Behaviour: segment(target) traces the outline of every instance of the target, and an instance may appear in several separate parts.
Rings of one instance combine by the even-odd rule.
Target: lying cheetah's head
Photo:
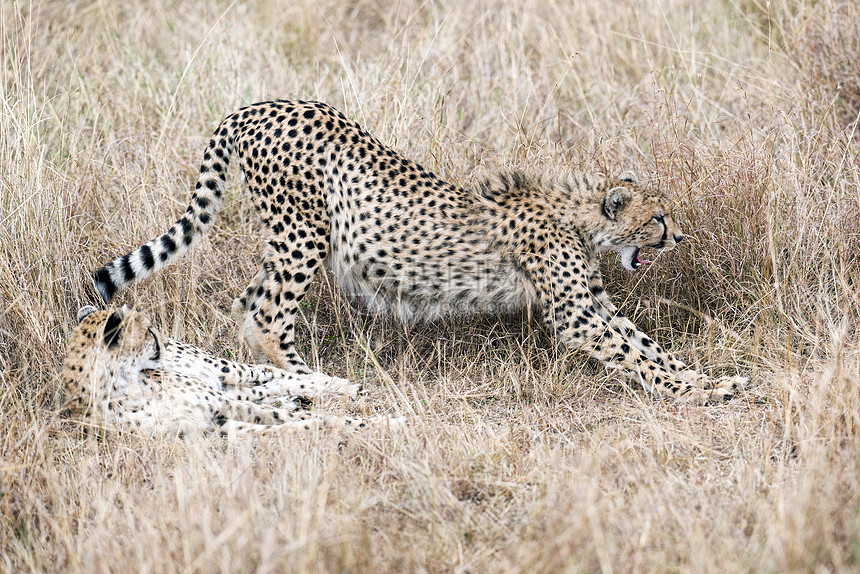
[[[109,391],[107,385],[117,377],[127,378],[134,377],[142,370],[158,367],[162,348],[161,335],[151,327],[149,319],[142,314],[124,307],[120,309],[97,310],[92,306],[80,308],[78,315],[79,324],[70,339],[68,352],[62,368],[62,379],[72,399],[80,400],[87,396],[100,396]],[[86,408],[86,400],[82,406]]]
[[[590,219],[597,225],[591,237],[596,252],[611,250],[617,251],[625,268],[632,270],[650,262],[640,256],[640,249],[647,248],[670,250],[684,238],[679,225],[671,218],[668,200],[658,191],[637,183],[632,173],[625,172],[617,177],[598,181]]]

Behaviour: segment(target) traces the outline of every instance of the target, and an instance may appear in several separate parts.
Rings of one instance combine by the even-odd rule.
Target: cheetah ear
[[[118,345],[121,334],[124,315],[122,308],[121,310],[114,311],[108,318],[104,326],[104,342],[108,348],[113,348]]]
[[[631,170],[625,170],[616,176],[616,179],[622,181],[632,183],[638,183],[638,178],[635,172]]]
[[[628,189],[624,187],[616,187],[609,190],[603,200],[602,209],[605,216],[611,220],[615,220],[618,211],[632,199],[632,195]]]
[[[77,314],[77,322],[79,323],[88,316],[97,311],[96,306],[88,305],[80,308]]]

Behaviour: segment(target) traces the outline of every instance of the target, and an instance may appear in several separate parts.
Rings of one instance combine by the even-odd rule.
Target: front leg
[[[594,270],[588,278],[588,290],[590,295],[594,300],[594,307],[599,315],[609,324],[617,327],[619,331],[627,341],[648,357],[653,360],[672,373],[676,373],[691,370],[684,362],[663,349],[661,345],[637,328],[613,303],[604,288],[601,275],[598,270]]]
[[[355,398],[361,390],[361,385],[342,378],[330,376],[319,372],[304,374],[292,373],[271,365],[247,364],[211,356],[193,347],[173,342],[166,354],[172,355],[168,360],[175,375],[207,380],[217,380],[225,387],[252,387],[265,392],[265,397],[298,396],[309,397],[332,395],[345,395]]]
[[[228,421],[236,421],[260,425],[277,425],[286,424],[307,419],[311,414],[303,410],[296,410],[292,404],[284,405],[288,408],[280,408],[270,405],[258,404],[249,400],[228,400],[212,415],[212,423],[220,427]],[[241,390],[240,393],[249,391]]]
[[[562,341],[571,346],[580,349],[609,366],[621,369],[639,381],[645,389],[654,394],[673,397],[679,400],[700,403],[728,399],[743,382],[738,378],[729,378],[713,381],[693,371],[642,333],[611,304],[602,289],[595,259],[586,259],[579,254],[586,252],[577,236],[566,235],[562,237],[550,237],[541,251],[545,253],[575,253],[559,258],[527,256],[521,261],[523,268],[533,281],[538,297],[544,308],[546,323]]]
[[[343,378],[331,376],[320,372],[313,372],[309,374],[296,374],[283,371],[274,367],[270,367],[274,376],[260,387],[274,395],[285,395],[307,397],[347,396],[351,398],[356,398],[362,390],[362,385]]]
[[[251,365],[239,363],[233,363],[234,367],[222,382],[226,385],[245,387],[251,386],[272,396],[286,396],[319,397],[334,395],[345,395],[355,399],[362,390],[362,385],[343,378],[331,376],[320,372],[314,372],[307,374],[299,374],[288,372],[276,367],[268,365]]]
[[[547,313],[546,321],[561,340],[572,347],[585,351],[592,357],[611,367],[621,370],[636,380],[648,391],[657,396],[668,396],[680,401],[698,404],[718,402],[730,399],[743,382],[738,378],[722,379],[713,382],[692,370],[672,372],[662,366],[672,360],[671,355],[661,358],[652,359],[629,342],[617,325],[612,325],[587,307],[573,310],[573,314],[568,313],[569,309],[565,304],[558,304]],[[564,317],[577,317],[565,324],[559,319]]]
[[[664,349],[655,341],[639,329],[614,305],[603,287],[602,278],[597,270],[589,277],[588,290],[596,301],[595,306],[601,317],[609,324],[618,327],[618,332],[641,352],[680,379],[691,383],[707,390],[721,388],[741,388],[750,380],[746,377],[738,376],[726,376],[713,379],[696,371]]]
[[[303,411],[294,414],[288,419],[272,424],[264,424],[242,420],[230,419],[223,421],[217,421],[217,429],[222,436],[232,438],[239,436],[247,436],[272,435],[285,432],[304,432],[313,430],[330,428],[348,431],[358,431],[368,427],[368,422],[363,419],[350,417],[343,417],[321,414],[310,413]],[[397,419],[389,419],[396,422],[390,425],[395,426]]]

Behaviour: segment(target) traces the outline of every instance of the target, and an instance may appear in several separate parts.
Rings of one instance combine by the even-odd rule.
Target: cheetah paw
[[[731,399],[737,391],[744,387],[749,381],[748,377],[735,375],[733,376],[722,376],[712,381],[705,388],[710,391],[712,398],[710,402],[717,402]]]
[[[399,429],[405,427],[407,424],[407,417],[403,416],[385,415],[379,415],[367,419],[368,423],[375,427],[389,429]]]
[[[715,379],[703,377],[704,386],[700,388],[694,388],[682,398],[682,402],[688,402],[701,405],[706,404],[718,404],[732,399],[738,390],[742,388],[748,381],[748,377],[736,376],[726,376]]]
[[[350,398],[357,398],[359,394],[363,394],[363,385],[344,378],[337,377],[318,372],[314,372],[306,376],[310,382],[318,387],[318,395],[326,395],[331,394],[344,395]]]

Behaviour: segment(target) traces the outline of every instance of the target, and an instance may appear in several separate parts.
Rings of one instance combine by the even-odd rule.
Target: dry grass
[[[856,129],[860,98],[858,11],[852,3],[731,0],[420,2],[337,1],[255,2],[82,2],[0,3],[0,454],[0,571],[299,572],[554,572],[566,571],[819,572],[860,570],[860,360],[857,327],[860,275],[860,167]],[[245,442],[158,440],[135,436],[87,436],[60,416],[59,367],[76,310],[89,300],[86,275],[98,265],[162,231],[185,206],[204,142],[221,117],[243,104],[276,97],[322,98],[362,122],[384,141],[457,182],[468,183],[476,170],[502,163],[615,172],[631,167],[652,177],[672,194],[690,242],[641,273],[628,275],[610,256],[605,266],[612,293],[634,319],[689,361],[752,375],[752,386],[726,407],[700,408],[655,401],[559,346],[526,319],[449,321],[411,329],[363,316],[322,280],[308,306],[302,335],[304,357],[329,372],[364,380],[372,393],[351,410],[399,413],[412,418],[403,432],[378,431],[348,439],[324,433]],[[149,311],[167,333],[217,352],[239,355],[228,308],[255,268],[259,227],[237,177],[215,232],[186,262],[133,289],[124,300]]]

